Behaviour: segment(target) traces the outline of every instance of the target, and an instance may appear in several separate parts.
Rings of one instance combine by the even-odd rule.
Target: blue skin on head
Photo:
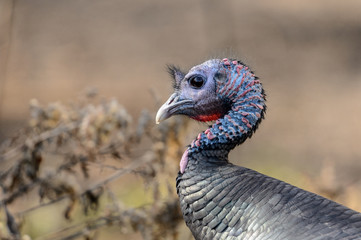
[[[199,134],[186,151],[181,160],[181,172],[183,173],[186,169],[188,158],[192,153],[199,152],[209,149],[224,149],[228,152],[236,146],[241,143],[254,132],[262,119],[266,108],[265,103],[265,95],[261,84],[255,75],[245,65],[238,61],[226,59],[221,60],[217,59],[212,59],[192,68],[187,74],[184,74],[174,67],[172,74],[175,81],[175,92],[171,97],[160,109],[157,114],[157,120],[158,122],[177,114],[186,115],[199,121],[210,121],[217,120],[210,128]]]

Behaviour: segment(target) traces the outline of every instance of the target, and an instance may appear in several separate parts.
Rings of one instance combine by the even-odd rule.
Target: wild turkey
[[[281,181],[243,167],[236,166],[228,162],[228,153],[236,146],[242,143],[254,133],[263,118],[266,109],[265,100],[265,93],[259,80],[249,68],[239,61],[227,59],[212,59],[194,67],[186,74],[173,66],[169,67],[169,71],[174,79],[174,87],[175,91],[157,113],[156,119],[157,123],[177,114],[186,115],[196,120],[206,122],[216,120],[212,126],[198,135],[184,153],[180,162],[180,170],[176,182],[181,208],[185,221],[196,240],[203,239],[303,239],[321,240],[328,239],[361,239],[361,214],[334,202]]]

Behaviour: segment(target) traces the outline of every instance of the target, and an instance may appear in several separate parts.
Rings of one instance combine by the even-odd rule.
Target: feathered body
[[[181,209],[186,223],[196,239],[321,239],[361,239],[361,214],[339,204],[276,179],[264,175],[252,170],[234,165],[228,162],[228,152],[252,135],[263,118],[266,108],[264,91],[260,82],[250,69],[239,61],[226,59],[213,59],[192,68],[186,75],[178,69],[170,66],[170,71],[174,79],[175,92],[160,109],[157,114],[157,122],[176,114],[183,114],[200,121],[209,121],[216,120],[212,126],[198,135],[184,153],[180,163],[180,171],[177,178],[177,191],[180,198]]]

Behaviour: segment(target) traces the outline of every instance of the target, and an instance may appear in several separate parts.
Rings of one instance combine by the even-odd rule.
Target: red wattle
[[[198,121],[205,122],[213,121],[218,119],[223,115],[219,113],[215,113],[217,114],[207,115],[200,115],[193,117],[192,118]]]

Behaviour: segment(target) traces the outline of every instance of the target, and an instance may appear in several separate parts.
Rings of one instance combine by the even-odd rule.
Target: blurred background
[[[69,103],[88,89],[96,89],[102,96],[115,97],[136,120],[144,108],[154,113],[162,101],[166,100],[171,92],[171,82],[165,70],[166,64],[175,64],[185,70],[212,57],[235,57],[249,65],[262,81],[268,97],[268,109],[265,120],[252,138],[231,153],[231,162],[248,167],[334,199],[354,209],[361,211],[361,37],[361,1],[355,0],[249,1],[229,0],[225,1],[205,0],[197,1],[189,0],[177,1],[155,0],[151,1],[111,0],[104,1],[88,0],[66,0],[58,1],[36,0],[0,0],[0,142],[4,141],[28,124],[30,99],[36,98],[40,103],[57,102]],[[184,138],[190,140],[207,125],[191,122],[191,129]]]

